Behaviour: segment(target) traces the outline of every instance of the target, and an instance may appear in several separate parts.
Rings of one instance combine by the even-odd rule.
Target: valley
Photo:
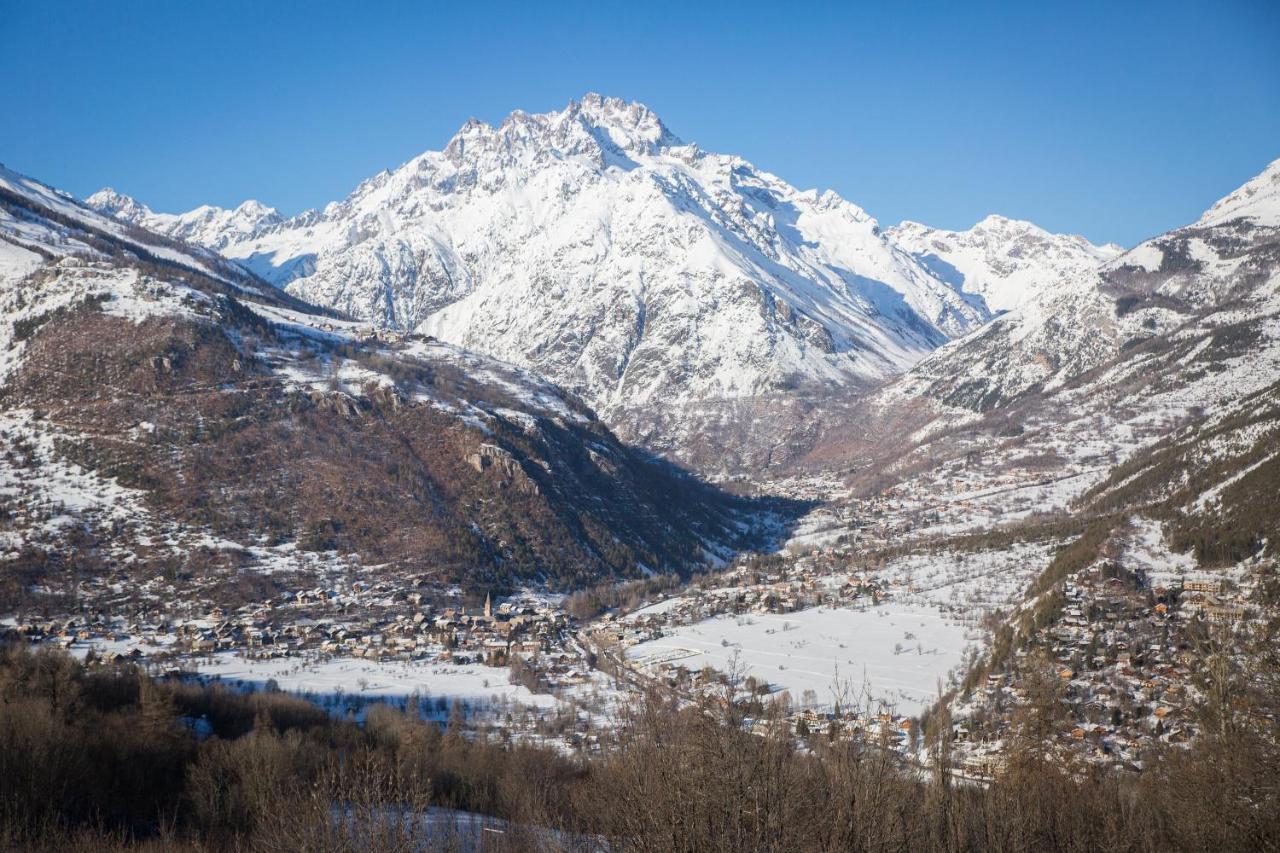
[[[475,743],[546,751],[565,761],[615,761],[642,713],[700,714],[757,743],[807,757],[844,747],[900,762],[904,772],[987,791],[1028,753],[1063,769],[1068,779],[1135,777],[1225,730],[1273,724],[1266,687],[1280,605],[1280,160],[1212,206],[1196,221],[1125,250],[993,215],[963,233],[907,222],[887,228],[833,192],[801,191],[742,160],[680,141],[646,106],[590,94],[559,111],[466,124],[446,145],[365,181],[344,201],[288,218],[258,203],[164,215],[112,190],[81,201],[7,168],[0,173],[0,633],[17,647],[69,653],[86,672],[135,673],[183,697],[234,694],[227,702],[301,702],[329,722],[378,727],[391,710]],[[209,713],[181,715],[185,734],[203,744],[220,724]]]

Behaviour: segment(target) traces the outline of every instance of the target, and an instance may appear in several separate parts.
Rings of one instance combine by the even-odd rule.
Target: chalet
[[[1237,623],[1243,621],[1248,613],[1244,605],[1234,604],[1210,604],[1204,608],[1204,615],[1211,623],[1224,625]]]
[[[965,756],[962,762],[962,769],[966,776],[984,778],[993,778],[1005,769],[1007,762],[1003,755],[996,753],[975,753]]]
[[[1204,576],[1189,576],[1183,579],[1182,588],[1184,592],[1189,592],[1213,595],[1218,595],[1221,593],[1222,585],[1221,579]]]

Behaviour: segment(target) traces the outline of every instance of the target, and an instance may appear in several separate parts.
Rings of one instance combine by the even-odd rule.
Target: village
[[[592,713],[580,712],[566,739],[574,744],[596,744],[591,722],[607,709],[592,693],[665,686],[691,698],[715,693],[727,677],[708,668],[690,673],[677,664],[650,670],[627,661],[625,649],[670,627],[720,614],[791,613],[823,605],[831,607],[871,606],[889,593],[873,580],[833,573],[841,564],[830,550],[798,558],[749,557],[721,574],[704,576],[685,593],[628,614],[610,612],[583,622],[572,618],[555,596],[517,594],[495,604],[491,595],[480,605],[467,606],[454,589],[454,602],[427,587],[426,579],[368,580],[334,577],[325,585],[282,592],[272,598],[231,607],[209,603],[203,596],[177,594],[170,581],[162,576],[127,591],[111,576],[81,584],[78,611],[60,616],[10,618],[0,626],[25,641],[61,649],[105,663],[134,662],[157,674],[183,678],[217,672],[235,660],[235,672],[261,672],[264,684],[284,667],[305,672],[341,662],[404,668],[400,683],[411,684],[416,667],[447,667],[446,672],[482,672],[495,691],[504,679],[532,694],[557,700],[542,703],[544,713],[565,714],[565,705],[582,704]],[[850,710],[837,713],[796,696],[788,712],[791,728],[828,731],[837,716],[847,720],[851,732],[866,723]],[[746,705],[758,713],[774,691],[767,683],[752,681]],[[904,717],[881,710],[869,724],[902,734]],[[432,682],[437,695],[445,696],[450,685],[438,677]],[[346,700],[349,706],[363,689],[348,684]],[[400,694],[381,698],[402,702]],[[254,687],[242,674],[241,686]]]
[[[919,759],[922,723],[937,696],[913,703],[864,692],[787,688],[789,672],[745,674],[682,645],[679,632],[721,622],[792,618],[798,625],[822,613],[844,625],[852,643],[862,639],[857,618],[886,615],[921,596],[909,577],[873,555],[901,530],[900,508],[882,500],[835,542],[775,554],[743,556],[719,572],[695,576],[689,584],[627,610],[615,608],[580,620],[571,615],[562,597],[523,591],[498,599],[433,588],[428,577],[386,578],[334,571],[325,581],[234,606],[214,604],[210,595],[180,594],[165,576],[128,589],[110,575],[80,584],[75,613],[9,618],[0,627],[29,642],[48,645],[105,662],[130,661],[174,678],[236,670],[242,686],[277,680],[279,672],[348,667],[356,683],[335,688],[346,700],[332,706],[351,714],[359,701],[403,701],[420,677],[437,696],[437,716],[447,716],[445,699],[465,682],[526,708],[526,713],[507,714],[503,731],[512,736],[546,736],[548,718],[557,717],[565,748],[595,749],[610,724],[610,704],[654,687],[687,699],[732,707],[744,726],[761,734],[783,726],[797,738],[868,739]],[[1190,741],[1198,726],[1189,711],[1208,631],[1231,631],[1254,615],[1244,591],[1218,573],[1152,580],[1143,572],[1104,562],[1068,579],[1051,603],[1053,613],[1010,656],[961,691],[952,704],[950,743],[957,774],[980,780],[999,773],[1027,702],[1026,675],[1037,662],[1049,661],[1059,686],[1056,749],[1063,759],[1139,771],[1149,745]],[[882,657],[894,668],[922,658],[896,642]],[[397,666],[394,686],[377,695],[367,684]],[[494,724],[479,709],[495,703],[475,700],[469,702],[475,727]],[[931,671],[956,686],[966,667],[947,674],[936,665]],[[793,624],[783,621],[777,644]]]
[[[1041,715],[1037,724],[1048,727],[1047,748],[1059,761],[1138,772],[1156,744],[1185,744],[1196,735],[1199,724],[1194,706],[1202,690],[1209,658],[1216,649],[1232,649],[1233,632],[1244,629],[1257,610],[1231,581],[1213,574],[1193,574],[1168,585],[1153,584],[1144,575],[1104,561],[1066,581],[1059,600],[1049,602],[1057,617],[1048,620],[1001,666],[995,667],[956,704],[959,718],[951,732],[957,764],[969,775],[981,778],[997,774],[1007,761],[1007,751],[1032,712]],[[1039,673],[1045,680],[1033,691],[1027,687]]]

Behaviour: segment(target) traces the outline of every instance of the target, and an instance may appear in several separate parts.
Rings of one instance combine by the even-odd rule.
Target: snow
[[[150,515],[144,504],[142,492],[120,486],[114,482],[64,459],[56,449],[56,443],[63,435],[55,428],[36,421],[31,410],[14,409],[0,412],[0,450],[7,454],[20,447],[30,463],[26,466],[0,465],[0,499],[10,507],[31,506],[57,507],[61,511],[44,524],[46,529],[55,530],[71,515],[98,513],[104,517],[122,520],[144,518]]]
[[[1280,454],[1280,449],[1259,459],[1255,462],[1242,468],[1238,471],[1200,494],[1194,501],[1193,506],[1197,512],[1202,512],[1212,507],[1217,501],[1219,497],[1224,490],[1247,476],[1257,469],[1270,462]]]
[[[1270,163],[1264,171],[1227,196],[1215,203],[1201,218],[1197,224],[1204,226],[1220,224],[1237,219],[1247,219],[1256,227],[1280,227],[1280,158]]]
[[[34,270],[43,263],[44,259],[39,255],[5,239],[0,230],[0,283],[15,281],[24,277]],[[0,210],[0,221],[6,215]]]
[[[204,250],[180,248],[151,235],[140,236],[125,223],[86,206],[67,194],[4,167],[0,165],[0,187],[78,223],[84,228],[108,234],[122,242],[157,257],[185,266],[197,269],[210,276],[238,287],[238,282],[227,276],[219,266],[216,256]],[[94,254],[87,246],[68,239],[65,227],[41,220],[39,224],[26,223],[27,230],[23,235],[40,244],[41,248],[60,256],[68,254]],[[0,219],[0,234],[16,230]]]
[[[378,662],[352,658],[335,658],[327,660],[310,660],[293,657],[250,660],[231,652],[214,654],[211,660],[196,658],[191,660],[200,676],[215,678],[224,683],[242,686],[252,684],[260,688],[273,679],[281,690],[313,697],[347,695],[373,700],[399,699],[417,694],[423,698],[445,698],[482,706],[496,706],[505,702],[546,709],[555,707],[558,701],[550,694],[534,694],[525,687],[509,684],[509,669],[478,664],[457,665],[438,662]]]
[[[1117,256],[1122,250],[1115,245],[1097,246],[1078,236],[1052,234],[1029,222],[1013,220],[993,215],[986,218],[967,231],[947,231],[908,221],[886,231],[887,236],[945,281],[961,292],[979,300],[992,312],[1008,311],[1053,291],[1064,278],[1088,271]]]
[[[820,707],[831,707],[838,699],[845,707],[864,698],[894,707],[898,713],[913,715],[925,709],[937,695],[939,682],[945,683],[951,671],[962,663],[964,650],[970,643],[965,626],[930,607],[892,602],[861,610],[818,607],[787,614],[725,615],[675,629],[670,635],[633,646],[627,654],[638,666],[652,667],[665,662],[695,671],[706,665],[726,672],[736,658],[745,676],[752,675],[788,692],[797,705],[809,689],[815,692]]]
[[[644,106],[590,95],[560,111],[542,114],[514,113],[498,127],[469,121],[445,147],[367,180],[342,202],[281,222],[259,205],[237,218],[203,209],[167,219],[111,192],[95,197],[96,203],[142,224],[213,246],[296,294],[381,325],[413,329],[533,370],[579,394],[605,415],[645,405],[755,396],[782,383],[867,381],[900,371],[952,335],[974,328],[988,317],[885,239],[872,217],[830,192],[799,191],[737,157],[711,154],[682,143]]]
[[[936,553],[924,550],[892,560],[875,575],[876,579],[900,585],[904,591],[895,592],[895,599],[909,603],[935,606],[951,618],[970,627],[977,627],[985,615],[999,609],[1006,609],[1017,603],[1032,580],[1047,567],[1059,542],[1046,541],[1031,543],[1017,543],[1004,549],[970,552],[942,551]]]
[[[629,613],[624,618],[626,621],[632,621],[650,616],[654,616],[667,613],[679,605],[682,599],[678,595],[665,600],[640,608]]]
[[[1152,272],[1160,269],[1164,259],[1163,251],[1151,241],[1140,245],[1123,256],[1121,263]]]
[[[1132,520],[1132,526],[1123,539],[1123,559],[1127,568],[1144,571],[1153,586],[1174,586],[1186,576],[1195,573],[1197,566],[1195,560],[1188,554],[1178,554],[1171,551],[1165,542],[1160,525],[1149,518],[1137,517]]]

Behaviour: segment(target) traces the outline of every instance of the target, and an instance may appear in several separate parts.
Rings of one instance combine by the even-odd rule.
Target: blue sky
[[[589,90],[644,101],[677,133],[709,150],[738,153],[800,187],[833,188],[887,224],[906,217],[949,228],[967,227],[991,211],[1036,221],[1045,227],[1128,244],[1195,218],[1205,207],[1280,156],[1280,2],[959,4],[955,3],[729,4],[343,3],[0,0],[0,162],[82,196],[109,184],[161,210],[184,210],[204,202],[231,206],[251,196],[289,213],[344,197],[360,180],[425,150],[440,148],[470,115],[495,123],[513,109],[548,111]]]

